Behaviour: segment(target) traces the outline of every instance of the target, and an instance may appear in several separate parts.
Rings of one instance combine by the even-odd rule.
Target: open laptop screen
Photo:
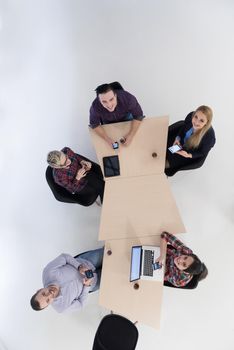
[[[130,282],[137,280],[140,278],[141,264],[142,246],[135,246],[133,247],[132,248],[131,260],[130,275]]]

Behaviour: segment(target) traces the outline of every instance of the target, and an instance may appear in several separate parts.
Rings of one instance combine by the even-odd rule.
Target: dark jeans
[[[102,268],[102,264],[104,251],[104,247],[98,249],[85,252],[78,255],[75,258],[77,257],[85,259],[91,262],[95,267],[97,275],[97,282],[94,288],[94,289],[91,290],[92,292],[98,290],[100,286],[101,272]]]
[[[95,201],[98,196],[100,196],[101,202],[103,202],[104,191],[105,183],[103,179],[103,175],[101,169],[99,165],[91,161],[92,165],[91,170],[88,172],[85,178],[87,180],[87,184],[85,186],[78,194],[82,201],[86,205],[90,205]]]

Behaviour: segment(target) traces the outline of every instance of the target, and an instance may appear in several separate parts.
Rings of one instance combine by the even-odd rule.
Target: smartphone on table
[[[114,142],[112,145],[113,149],[118,149],[119,147],[119,143],[118,142]]]

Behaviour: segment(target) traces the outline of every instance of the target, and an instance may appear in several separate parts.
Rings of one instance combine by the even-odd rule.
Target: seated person
[[[178,145],[183,148],[175,153],[171,153],[167,148],[166,163],[166,167],[165,171],[166,175],[171,176],[175,174],[181,167],[191,164],[196,160],[206,157],[210,150],[214,145],[216,140],[214,131],[211,125],[213,112],[210,107],[206,106],[199,106],[196,111],[188,114],[185,120],[184,124],[179,131],[175,139],[172,140],[170,133],[168,135],[168,147],[174,145]]]
[[[160,245],[160,249],[161,253],[159,258],[155,261],[162,264],[166,257],[165,272],[164,281],[167,281],[173,285],[177,287],[182,287],[190,282],[194,275],[199,275],[198,279],[199,281],[207,277],[208,271],[206,267],[195,254],[193,254],[192,250],[187,247],[177,238],[173,235],[164,231],[161,235]],[[169,244],[171,246],[166,246]]]
[[[112,147],[112,144],[117,140],[112,140],[106,133],[101,124],[106,124],[132,120],[131,128],[128,134],[122,136],[123,141],[124,139],[123,143],[126,147],[130,144],[140,125],[143,118],[144,118],[142,109],[137,100],[133,95],[123,89],[119,82],[115,82],[107,84],[102,84],[95,89],[97,96],[93,102],[90,109],[90,127],[94,129],[97,134],[101,137]]]
[[[90,198],[95,200],[99,195],[102,203],[103,199],[104,191],[104,182],[102,172],[100,166],[96,163],[84,160],[83,157],[75,153],[69,148],[65,147],[60,151],[52,151],[48,153],[47,160],[48,164],[53,168],[53,173],[54,181],[59,185],[63,187],[72,194],[79,192],[80,198],[86,198],[86,200]]]
[[[34,310],[39,311],[51,304],[56,311],[60,313],[67,311],[73,311],[82,308],[88,296],[88,293],[99,289],[100,281],[100,274],[98,274],[96,270],[100,270],[102,266],[104,248],[93,250],[82,254],[74,258],[68,254],[62,254],[53,260],[44,268],[42,278],[44,287],[36,292],[31,299],[31,305]],[[87,278],[85,274],[86,270],[93,270],[93,278]]]

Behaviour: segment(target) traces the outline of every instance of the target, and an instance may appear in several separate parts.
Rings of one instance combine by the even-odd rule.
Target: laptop
[[[163,281],[164,277],[164,268],[163,264],[159,269],[158,264],[154,264],[156,259],[160,256],[160,247],[150,246],[132,246],[131,256],[130,277],[130,282],[135,281],[141,279],[145,280],[158,281]]]

